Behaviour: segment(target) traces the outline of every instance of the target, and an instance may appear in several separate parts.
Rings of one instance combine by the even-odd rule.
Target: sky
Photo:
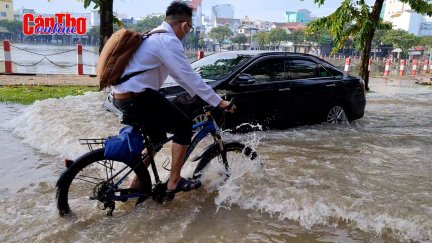
[[[202,5],[204,14],[210,16],[211,12],[211,7],[218,4],[230,4],[234,6],[234,18],[243,18],[247,15],[250,19],[259,20],[266,20],[276,22],[282,22],[284,11],[295,11],[300,8],[305,8],[311,11],[314,16],[321,17],[330,14],[339,6],[342,0],[326,0],[326,3],[320,7],[311,0],[222,0],[203,0]],[[33,9],[38,13],[44,13],[69,12],[80,13],[89,12],[93,8],[84,9],[82,1],[74,0],[47,0],[14,0],[14,10],[23,7]],[[172,0],[114,0],[114,11],[120,14],[126,14],[130,17],[144,17],[152,13],[165,13],[166,7],[170,4]],[[366,0],[369,4],[373,4],[374,0]]]

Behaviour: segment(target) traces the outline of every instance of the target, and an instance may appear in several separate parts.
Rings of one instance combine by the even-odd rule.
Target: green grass
[[[51,98],[61,98],[70,95],[81,95],[89,91],[98,91],[98,87],[78,86],[50,86],[33,85],[29,86],[0,86],[0,102],[8,103],[31,104],[37,100],[41,100]]]

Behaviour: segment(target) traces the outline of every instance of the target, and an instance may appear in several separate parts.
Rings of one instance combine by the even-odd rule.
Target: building
[[[242,19],[241,20],[241,24],[244,25],[253,25],[254,23],[253,19],[252,21],[248,16],[246,16]]]
[[[286,30],[289,35],[292,31],[301,30],[302,30],[306,28],[306,25],[302,23],[295,22],[285,23],[286,22],[282,23],[274,22],[270,29],[281,28]]]
[[[241,25],[238,30],[238,33],[246,35],[248,37],[252,37],[257,33],[258,29],[256,26],[252,25]]]
[[[214,22],[213,24],[210,17],[203,14],[202,17],[202,27],[206,35],[214,26]]]
[[[222,18],[233,19],[234,17],[234,7],[230,4],[220,4],[222,5],[217,5],[212,7],[212,20],[214,20],[216,18]]]
[[[15,20],[18,21],[22,21],[23,19],[23,15],[29,13],[34,15],[36,14],[34,10],[35,9],[31,9],[21,8],[22,9],[17,9],[15,12]]]
[[[13,1],[11,0],[1,0],[0,3],[0,20],[6,20],[13,21],[15,18],[14,14],[15,16],[13,5]]]
[[[193,24],[195,34],[198,35],[205,30],[202,25],[202,0],[181,0],[179,1],[187,4],[187,5],[193,9],[192,16],[192,26]]]
[[[147,17],[147,18],[156,17],[160,17],[166,15],[163,13],[150,13],[152,14],[148,14]]]
[[[203,31],[205,31],[202,28],[202,0],[191,0],[193,1],[189,1],[188,4],[193,10],[192,17],[192,23],[195,29],[196,34],[198,34],[198,35]]]
[[[216,27],[224,26],[228,26],[235,36],[238,32],[239,34],[239,27],[241,26],[241,22],[240,19],[226,18],[217,18],[214,23],[213,26]]]
[[[269,21],[267,21],[255,20],[254,22],[253,20],[253,25],[260,31],[269,31],[273,25],[273,23]]]
[[[100,15],[98,10],[93,10],[91,11],[90,22],[90,26],[100,26]]]
[[[393,23],[393,29],[402,29],[412,34],[419,36],[432,36],[432,18],[426,15],[422,15],[417,13],[412,10],[410,5],[399,0],[386,0],[383,6],[383,20]],[[429,0],[428,3],[432,3],[432,0]]]
[[[311,12],[309,10],[305,9],[298,9],[298,11],[286,11],[284,15],[284,22],[289,22],[302,23],[306,24],[310,22],[316,18],[316,17],[311,16]]]

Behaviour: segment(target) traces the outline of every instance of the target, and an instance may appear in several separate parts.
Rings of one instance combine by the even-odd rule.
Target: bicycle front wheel
[[[231,172],[234,167],[244,165],[244,163],[250,163],[257,158],[257,153],[251,148],[241,143],[235,142],[224,144],[224,151],[221,151],[219,144],[214,144],[204,152],[201,159],[194,172],[194,179],[200,178],[204,174],[211,170],[210,174],[211,173],[218,177],[223,181],[229,177]]]
[[[111,196],[107,194],[107,190],[124,177],[124,179],[112,195],[118,196],[124,192],[129,193],[130,189],[129,186],[132,181],[136,177],[141,187],[133,189],[135,193],[151,195],[151,180],[148,171],[143,163],[132,165],[122,162],[104,159],[104,149],[100,148],[84,155],[79,158],[62,174],[57,183],[57,205],[60,215],[68,214],[72,211],[79,216],[92,214],[97,209],[106,209],[115,208],[115,200]],[[125,210],[134,206],[124,202],[122,205]]]

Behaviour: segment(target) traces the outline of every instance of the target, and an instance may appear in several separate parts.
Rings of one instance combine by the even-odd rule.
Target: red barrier
[[[372,56],[369,60],[368,67],[368,68],[369,73],[372,65]]]
[[[82,46],[81,44],[77,44],[77,74],[79,75],[83,75],[83,63],[82,50]]]
[[[384,76],[389,76],[390,70],[390,62],[391,64],[390,58],[387,58],[385,67]]]
[[[413,63],[412,70],[411,74],[413,75],[417,75],[418,61],[417,59],[413,59]]]
[[[404,72],[406,63],[406,60],[405,59],[401,59],[400,64],[399,76],[404,76]]]
[[[422,73],[424,75],[426,75],[428,67],[428,60],[424,60],[423,65],[424,63]]]
[[[432,60],[430,60],[429,63],[429,73],[432,74]]]
[[[349,57],[347,58],[346,58],[345,62],[345,66],[344,71],[348,74],[350,70],[351,58]]]
[[[197,54],[197,59],[202,59],[204,56],[204,51],[200,50],[202,51],[198,51]]]
[[[4,49],[5,67],[5,73],[12,73],[12,65],[10,49],[10,41],[8,40],[4,40],[3,43]]]

